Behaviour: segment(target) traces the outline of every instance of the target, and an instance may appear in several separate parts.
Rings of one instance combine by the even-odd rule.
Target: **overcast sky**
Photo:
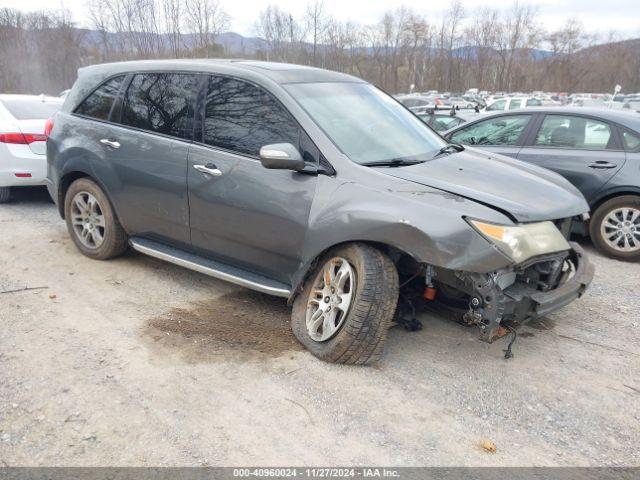
[[[578,18],[589,32],[605,34],[614,29],[626,37],[640,37],[640,9],[638,0],[533,0],[529,2],[521,1],[536,6],[539,14],[538,18],[546,29],[559,28],[568,18]],[[411,7],[418,13],[436,17],[441,15],[443,9],[448,5],[448,1],[410,0],[325,0],[326,9],[335,17],[341,20],[351,20],[364,24],[377,22],[385,11],[404,5]],[[266,7],[269,2],[262,0],[220,0],[232,19],[231,30],[246,35],[252,35],[258,12]],[[0,7],[10,7],[25,10],[50,9],[62,6],[71,11],[74,19],[80,26],[89,26],[86,0],[0,0]],[[496,8],[508,8],[513,4],[513,0],[463,0],[463,4],[468,12],[482,6],[490,6]],[[303,14],[306,0],[272,0],[271,2],[299,17]]]

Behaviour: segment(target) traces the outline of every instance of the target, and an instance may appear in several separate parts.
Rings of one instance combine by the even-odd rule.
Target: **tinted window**
[[[38,99],[26,100],[28,99],[6,99],[1,102],[9,112],[16,120],[47,119],[51,117],[60,109],[61,103],[45,103]]]
[[[529,99],[526,101],[526,105],[529,107],[538,106],[542,106],[542,101],[538,99]]]
[[[640,148],[640,137],[625,130],[622,135],[623,137],[623,141],[625,149],[629,151],[634,151]]]
[[[530,115],[518,115],[516,116],[503,116],[482,121],[469,126],[458,131],[450,137],[453,142],[471,145],[515,145],[531,117]]]
[[[108,120],[111,110],[124,79],[124,76],[119,76],[111,79],[104,83],[83,101],[77,108],[76,113],[98,119],[104,120]]]
[[[260,148],[265,145],[279,143],[290,143],[297,147],[299,146],[299,127],[290,114],[265,91],[249,83],[229,78],[211,77],[207,93],[204,126],[204,142],[213,146],[252,156],[258,156]]]
[[[160,73],[158,74],[141,74],[135,75],[127,91],[123,107],[121,123],[150,131],[182,138],[191,139],[193,126],[195,98],[200,80],[200,76],[196,75],[171,73]]]
[[[535,145],[542,146],[565,148],[590,149],[606,149],[611,139],[611,129],[607,123],[581,117],[558,115],[547,115],[544,120],[535,141]]]

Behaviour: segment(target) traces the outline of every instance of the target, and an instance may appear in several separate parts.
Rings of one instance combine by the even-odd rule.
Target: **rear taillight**
[[[43,134],[34,134],[26,133],[28,134],[18,133],[0,133],[0,143],[19,144],[28,144],[39,141],[46,141],[47,136]]]
[[[53,117],[50,118],[45,121],[44,133],[45,137],[49,137],[52,131],[54,126]]]

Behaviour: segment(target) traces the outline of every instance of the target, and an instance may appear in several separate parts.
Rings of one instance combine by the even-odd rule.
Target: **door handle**
[[[105,138],[100,140],[100,143],[109,147],[116,149],[120,148],[120,143],[114,140],[110,140]]]
[[[224,173],[216,167],[213,163],[209,163],[205,165],[194,165],[193,168],[201,172],[212,176],[217,177],[221,176]]]
[[[614,164],[606,161],[596,161],[596,162],[589,165],[590,168],[597,169],[607,169],[616,168],[618,164]]]

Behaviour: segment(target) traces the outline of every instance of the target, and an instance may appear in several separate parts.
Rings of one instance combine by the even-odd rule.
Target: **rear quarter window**
[[[626,151],[630,151],[634,152],[640,150],[640,136],[625,130],[622,133],[624,148]]]
[[[60,109],[61,105],[54,103],[46,103],[36,99],[31,100],[19,99],[14,100],[10,99],[1,101],[4,106],[15,119],[20,120],[47,119],[51,117]]]
[[[92,93],[76,108],[75,113],[97,119],[102,120],[108,120],[114,103],[125,77],[119,76],[105,82]]]

